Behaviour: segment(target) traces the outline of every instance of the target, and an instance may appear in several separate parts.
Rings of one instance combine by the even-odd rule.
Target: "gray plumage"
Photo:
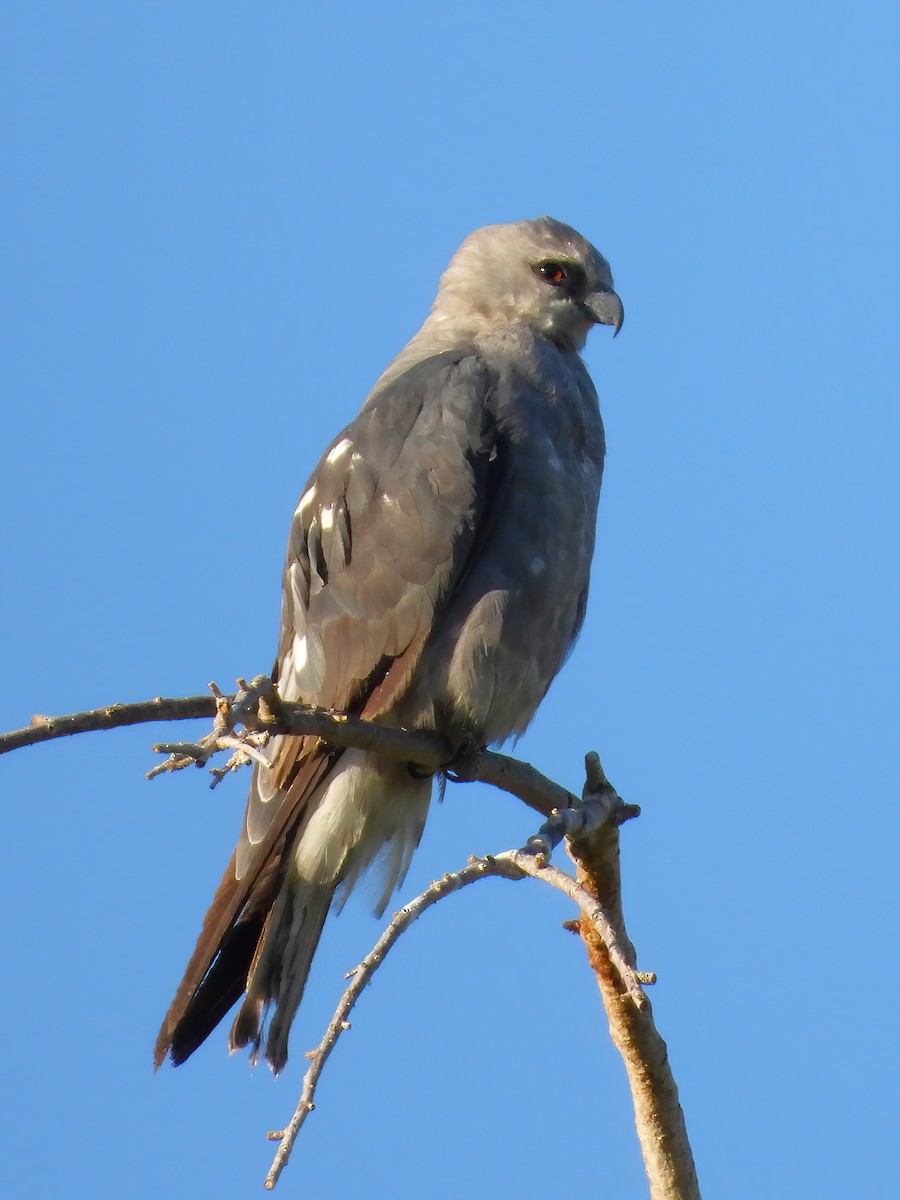
[[[381,377],[358,416],[334,440],[311,477],[294,514],[285,565],[281,631],[274,675],[282,696],[405,727],[438,729],[451,739],[494,743],[524,731],[574,642],[584,617],[605,448],[596,392],[578,354],[593,323],[621,326],[622,310],[606,260],[569,226],[546,218],[478,229],[465,241],[445,271],[431,315]],[[345,896],[377,859],[381,870],[379,912],[404,874],[423,830],[432,782],[360,751],[330,751],[311,738],[276,738],[268,749],[269,769],[255,768],[242,832],[156,1045],[156,1060],[183,1061],[243,994],[229,1046],[261,1048],[276,1071],[286,1062],[288,1035],[322,927],[336,891]]]

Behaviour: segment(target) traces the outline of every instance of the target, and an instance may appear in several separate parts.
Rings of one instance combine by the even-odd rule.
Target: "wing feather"
[[[331,709],[356,711],[368,718],[386,717],[407,688],[433,626],[464,568],[487,500],[482,483],[494,452],[495,431],[487,409],[493,381],[484,363],[471,350],[441,354],[415,366],[373,394],[356,419],[336,437],[309,480],[293,518],[285,564],[281,632],[273,675],[283,696]],[[163,1024],[156,1047],[157,1066],[170,1049],[178,1062],[202,1041],[245,987],[249,968],[263,943],[265,922],[277,892],[281,858],[295,835],[310,796],[340,757],[315,740],[293,735],[275,738],[268,749],[269,769],[255,768],[241,838],[211,906],[183,980]]]

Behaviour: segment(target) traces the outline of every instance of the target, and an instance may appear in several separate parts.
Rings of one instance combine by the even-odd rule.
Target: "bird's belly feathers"
[[[446,705],[454,721],[478,732],[485,742],[499,741],[524,731],[568,653],[580,623],[587,580],[567,574],[557,554],[531,555],[527,576],[509,588],[488,591],[473,606],[454,647],[446,682]]]
[[[449,606],[440,631],[428,644],[403,711],[409,723],[469,732],[487,744],[523,732],[570,650],[583,620],[594,537],[600,471],[596,460],[580,458],[574,471],[556,467],[545,451],[538,474],[530,462],[510,480],[501,515],[490,534],[473,570]],[[427,687],[417,687],[418,680],[428,680]]]

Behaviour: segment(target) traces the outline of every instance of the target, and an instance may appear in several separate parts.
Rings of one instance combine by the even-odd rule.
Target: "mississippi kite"
[[[359,414],[331,443],[304,490],[292,521],[284,574],[281,632],[273,677],[282,696],[392,725],[439,730],[453,742],[497,743],[525,729],[574,642],[584,618],[605,442],[596,393],[579,353],[593,323],[621,326],[623,311],[606,260],[575,230],[548,217],[475,230],[452,258],[424,326],[381,376]],[[289,1027],[300,1002],[313,955],[336,891],[341,901],[370,866],[380,865],[380,912],[406,869],[423,830],[433,783],[405,767],[358,750],[335,750],[294,734],[273,739],[266,751],[270,766],[255,768],[240,839],[206,917],[196,947],[156,1042],[156,1061],[184,1062],[243,995],[228,1045],[261,1049],[276,1072],[286,1062]]]

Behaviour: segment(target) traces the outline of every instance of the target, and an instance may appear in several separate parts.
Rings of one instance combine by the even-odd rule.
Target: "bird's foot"
[[[470,782],[477,778],[478,759],[485,748],[473,735],[463,732],[448,737],[452,750],[452,754],[442,768],[442,773],[456,782]]]

